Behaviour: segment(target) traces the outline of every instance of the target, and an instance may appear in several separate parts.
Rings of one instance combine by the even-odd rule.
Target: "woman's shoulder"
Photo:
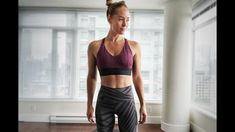
[[[133,56],[137,53],[139,52],[140,48],[139,43],[136,41],[132,40],[128,40],[128,43],[131,49]]]
[[[99,48],[100,43],[101,45],[102,39],[98,39],[100,40],[94,40],[89,43],[89,48],[93,48],[91,49],[95,48],[95,50],[98,46]]]
[[[89,43],[88,50],[91,51],[96,57],[97,54],[102,41],[102,39],[98,40],[94,40]]]
[[[139,43],[138,42],[133,40],[130,40],[126,39],[128,40],[128,44],[133,48],[135,48],[133,49],[139,48]]]

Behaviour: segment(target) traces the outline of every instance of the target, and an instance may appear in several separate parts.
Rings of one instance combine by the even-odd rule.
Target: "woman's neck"
[[[109,32],[107,36],[106,35],[106,40],[113,42],[116,42],[123,39],[124,38],[123,35],[118,34],[114,34],[110,32]]]

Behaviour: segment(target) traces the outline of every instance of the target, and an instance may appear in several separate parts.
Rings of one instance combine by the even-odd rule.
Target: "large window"
[[[208,112],[212,115],[216,115],[216,58],[216,35],[217,31],[216,30],[216,6],[215,6],[193,20],[193,39],[194,47],[193,68],[193,80],[192,99],[193,105],[204,110]]]
[[[86,80],[88,68],[87,63],[87,51],[88,45],[92,40],[101,39],[106,36],[109,28],[109,25],[106,19],[105,11],[88,12],[82,11],[66,11],[26,9],[20,9],[19,14],[19,97],[22,99],[26,98],[47,99],[72,99],[85,100],[87,95],[86,90]],[[161,100],[162,88],[162,65],[163,31],[163,13],[158,11],[154,12],[139,12],[132,11],[131,14],[130,26],[124,37],[139,42],[142,52],[142,72],[144,84],[146,100]],[[100,79],[98,75],[98,81],[95,95],[96,97],[100,86]],[[138,99],[136,93],[135,95],[136,99]]]

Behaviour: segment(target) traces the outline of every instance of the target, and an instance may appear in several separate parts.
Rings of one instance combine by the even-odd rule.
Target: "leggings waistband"
[[[103,97],[110,98],[118,100],[132,99],[134,98],[133,96],[132,89],[131,85],[126,87],[120,88],[112,88],[105,86],[101,85],[101,87],[99,93],[98,98]]]

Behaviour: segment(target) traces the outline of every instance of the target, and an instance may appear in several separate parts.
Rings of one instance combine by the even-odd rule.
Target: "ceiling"
[[[83,8],[106,8],[105,2],[107,1],[105,0],[18,0],[19,2],[19,6],[22,7],[66,7]],[[126,3],[129,9],[163,9],[165,0],[125,0]],[[120,0],[113,0],[114,2]]]

